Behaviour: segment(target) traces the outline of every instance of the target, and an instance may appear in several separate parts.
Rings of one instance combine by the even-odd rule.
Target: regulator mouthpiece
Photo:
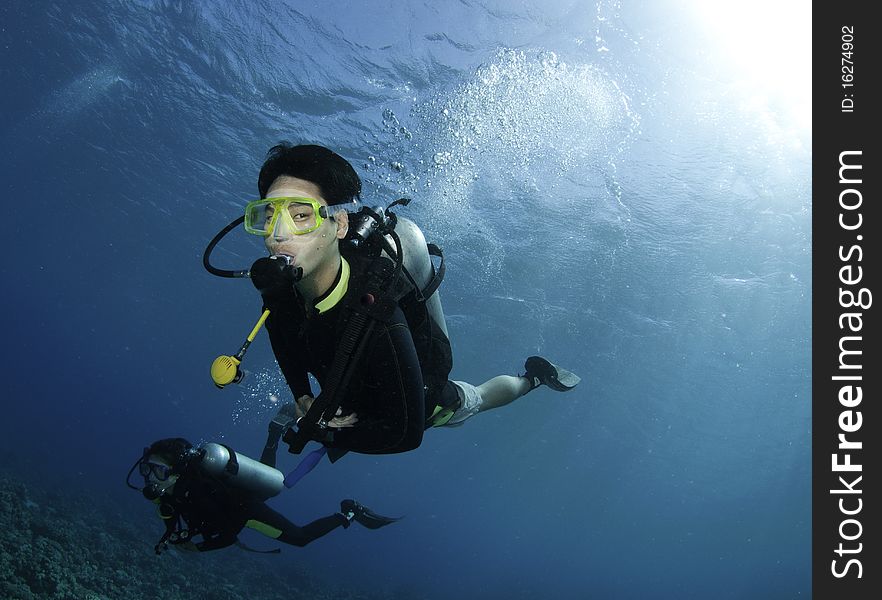
[[[163,495],[163,491],[161,487],[156,484],[148,484],[142,489],[142,493],[144,497],[148,500],[153,501],[159,498]]]
[[[294,265],[294,259],[289,256],[280,254],[260,258],[254,262],[250,270],[251,279],[254,286],[261,294],[272,293],[276,290],[287,289],[302,278],[303,272],[302,268]]]

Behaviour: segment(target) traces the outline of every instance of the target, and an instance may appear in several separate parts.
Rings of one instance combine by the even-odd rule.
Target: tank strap
[[[223,447],[228,451],[229,457],[227,463],[224,468],[225,472],[229,473],[231,475],[236,475],[239,470],[239,464],[237,458],[236,452],[230,447],[223,444],[219,444]]]
[[[433,277],[421,292],[423,299],[427,299],[431,297],[441,284],[444,278],[446,267],[442,249],[434,243],[428,243],[427,246],[430,257],[435,255],[441,259],[439,265],[436,271],[433,263]]]

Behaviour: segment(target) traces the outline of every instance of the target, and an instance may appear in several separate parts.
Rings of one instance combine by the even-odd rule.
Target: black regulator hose
[[[250,276],[249,270],[225,270],[214,267],[210,262],[210,256],[213,250],[222,238],[239,225],[244,222],[244,214],[233,221],[219,232],[209,243],[203,255],[203,264],[207,271],[214,275],[227,278],[246,278]]]

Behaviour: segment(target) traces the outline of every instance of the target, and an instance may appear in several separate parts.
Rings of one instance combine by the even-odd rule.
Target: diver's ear
[[[349,222],[349,216],[347,212],[342,211],[335,214],[334,217],[337,226],[336,237],[338,239],[343,239],[348,232]]]

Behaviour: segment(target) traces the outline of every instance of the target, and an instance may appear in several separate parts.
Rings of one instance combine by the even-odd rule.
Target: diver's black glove
[[[281,256],[262,257],[254,262],[250,270],[250,277],[253,284],[260,293],[267,307],[293,296],[293,284],[302,277],[302,268],[293,266],[290,262],[291,258],[279,255]]]

